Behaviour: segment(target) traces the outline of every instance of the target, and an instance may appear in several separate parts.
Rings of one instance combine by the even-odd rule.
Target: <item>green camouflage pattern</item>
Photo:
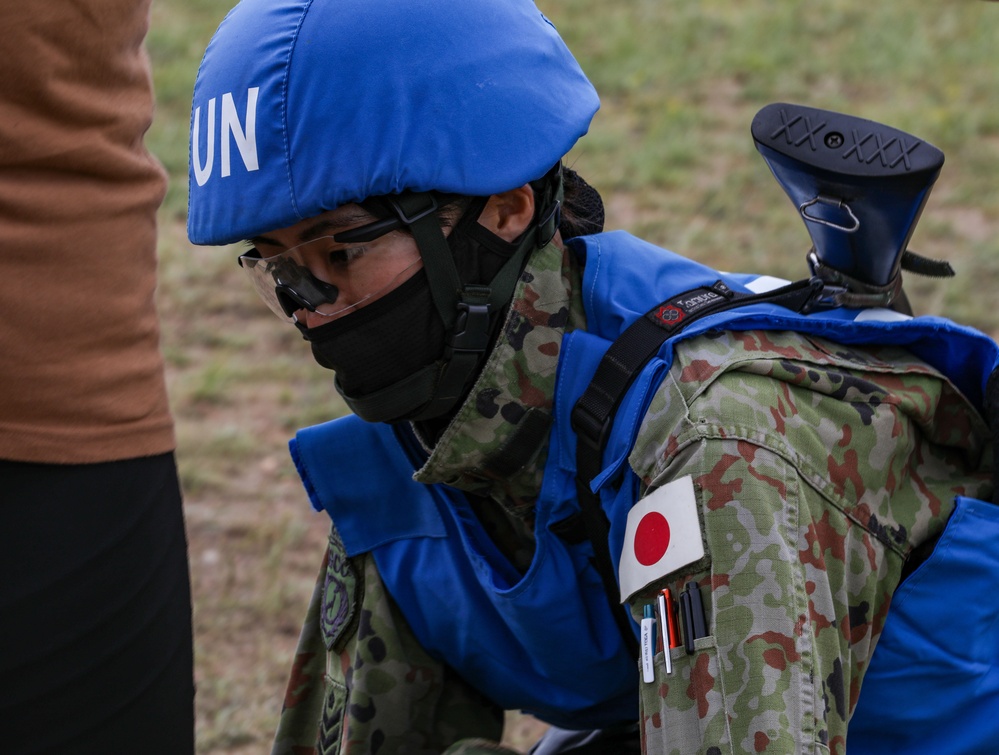
[[[500,336],[470,394],[432,451],[430,458],[413,478],[425,484],[444,483],[467,492],[491,498],[505,508],[522,516],[533,507],[543,472],[545,448],[539,447],[530,463],[503,480],[490,474],[490,459],[509,439],[527,411],[534,409],[551,415],[560,346],[564,332],[585,326],[582,308],[572,294],[580,285],[573,280],[575,267],[568,264],[568,254],[552,243],[534,253],[516,288],[511,309]]]
[[[306,615],[286,689],[281,715],[272,748],[272,755],[315,755],[318,751],[318,732],[326,698],[326,691],[324,678],[327,654],[320,627],[319,616],[321,608],[323,585],[330,555],[327,549]]]
[[[303,628],[272,753],[276,755],[358,755],[362,753],[475,755],[513,752],[501,746],[502,712],[421,648],[384,587],[370,555],[349,559],[333,528],[326,557]],[[562,335],[585,324],[582,306],[572,292],[579,290],[579,272],[568,253],[551,244],[533,253],[515,291],[510,312],[490,357],[468,398],[415,478],[424,483],[444,482],[469,492],[483,524],[518,568],[526,569],[533,554],[533,503],[540,485],[547,450],[543,445],[532,450],[528,460],[515,474],[494,475],[489,459],[511,441],[518,424],[530,409],[550,415]]]
[[[657,590],[668,585],[676,593],[689,579],[699,583],[709,624],[709,636],[698,640],[695,654],[673,649],[673,674],[666,675],[661,655],[656,657],[657,681],[641,686],[643,746],[646,753],[846,753],[847,724],[906,559],[914,546],[941,533],[957,493],[983,498],[991,490],[989,432],[979,415],[947,380],[900,348],[847,348],[818,338],[789,333],[728,332],[699,337],[678,346],[675,364],[645,418],[629,461],[648,490],[689,474],[693,478],[708,555],[707,560],[667,576],[630,599],[636,619]]]
[[[496,745],[502,734],[503,712],[422,649],[386,591],[370,555],[349,559],[334,531],[303,629],[271,755],[372,755],[376,753],[407,755],[438,755],[443,752],[470,755],[505,752]],[[324,630],[333,625],[320,619],[332,594],[347,596],[358,616],[358,622],[343,624],[341,634],[330,638]],[[341,579],[346,570],[354,573],[356,589],[330,590],[330,580]]]

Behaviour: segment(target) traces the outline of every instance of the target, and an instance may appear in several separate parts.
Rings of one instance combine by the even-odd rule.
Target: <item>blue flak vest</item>
[[[550,528],[578,511],[574,480],[576,440],[568,419],[575,403],[588,384],[603,353],[630,323],[670,296],[722,280],[736,292],[757,292],[782,282],[756,276],[722,274],[621,232],[574,239],[569,245],[585,263],[582,294],[588,329],[567,334],[561,348],[548,457],[537,505],[535,559],[525,575],[514,570],[487,536],[461,492],[443,485],[422,485],[410,477],[425,459],[407,425],[372,425],[350,416],[300,431],[291,443],[292,454],[315,509],[330,513],[349,555],[371,552],[386,586],[423,646],[504,709],[520,709],[560,727],[588,729],[637,719],[638,672],[609,613],[601,582],[590,563],[590,543],[569,544]],[[999,739],[999,505],[961,498],[935,553],[898,589],[848,733],[851,752],[983,752]],[[757,303],[703,317],[666,343],[638,375],[617,410],[599,475],[591,482],[609,519],[611,556],[620,559],[627,512],[639,497],[639,481],[626,462],[648,403],[670,368],[674,341],[712,330],[792,330],[819,335],[844,344],[901,344],[946,375],[981,409],[987,378],[999,362],[999,346],[983,334],[937,317],[906,318],[885,310],[831,310],[804,316],[775,305]]]

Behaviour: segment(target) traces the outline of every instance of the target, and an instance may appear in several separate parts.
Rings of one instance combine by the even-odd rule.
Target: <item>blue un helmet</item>
[[[527,254],[550,240],[558,224],[561,173],[560,160],[586,131],[599,105],[598,96],[555,30],[531,0],[243,0],[227,15],[208,46],[194,88],[191,131],[188,234],[195,244],[227,244],[291,225],[349,203],[360,203],[382,219],[381,228],[404,228],[414,235],[423,261],[430,299],[444,330],[440,353],[402,380],[386,385],[345,385],[334,359],[325,360],[337,371],[337,387],[357,414],[374,422],[442,416],[464,393],[481,362],[497,313],[506,308]],[[509,262],[488,281],[467,285],[454,264],[454,240],[445,237],[435,212],[457,196],[482,198],[530,183],[536,187],[536,223],[511,252]],[[303,331],[319,361],[316,333]]]

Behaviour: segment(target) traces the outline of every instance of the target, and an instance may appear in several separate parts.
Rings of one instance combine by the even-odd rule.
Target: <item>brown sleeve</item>
[[[154,300],[156,281],[156,211],[165,193],[166,174],[142,143],[154,111],[150,66],[142,44],[149,24],[149,0],[78,0],[52,3],[4,3],[0,9],[0,49],[4,50],[4,75],[0,79],[0,437],[0,457],[24,461],[86,463],[152,455],[174,449],[173,428],[167,401]]]

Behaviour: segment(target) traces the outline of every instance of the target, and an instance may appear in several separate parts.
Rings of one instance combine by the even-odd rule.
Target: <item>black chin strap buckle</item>
[[[452,338],[449,345],[452,354],[465,353],[484,354],[489,345],[490,325],[490,309],[488,304],[472,303],[463,301],[458,303],[458,313]]]
[[[490,335],[490,308],[488,303],[489,289],[481,286],[467,286],[457,308],[457,317],[445,353],[444,368],[439,380],[435,401],[450,406],[451,402],[462,398],[476,375],[481,359],[489,347]]]

